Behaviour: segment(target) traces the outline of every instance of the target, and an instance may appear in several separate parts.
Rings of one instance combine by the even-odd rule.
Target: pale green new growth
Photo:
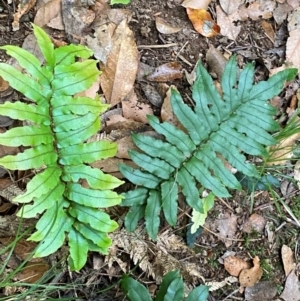
[[[228,189],[241,189],[240,183],[235,177],[225,166],[223,158],[239,171],[250,177],[259,178],[259,174],[254,165],[246,162],[245,154],[257,156],[267,156],[266,146],[276,144],[277,140],[269,133],[278,130],[279,126],[273,119],[276,110],[267,101],[280,92],[285,81],[290,80],[297,74],[297,69],[287,69],[258,84],[253,85],[254,68],[253,64],[247,64],[241,73],[237,83],[237,67],[234,57],[227,64],[221,81],[223,96],[219,94],[209,74],[201,64],[198,65],[197,78],[193,86],[193,99],[195,104],[194,108],[187,106],[177,91],[172,90],[171,102],[173,110],[182,125],[187,130],[182,130],[167,122],[160,123],[156,116],[148,116],[149,123],[155,131],[165,137],[164,141],[140,134],[132,134],[133,141],[144,153],[130,151],[130,157],[142,169],[134,169],[126,165],[120,165],[120,170],[124,176],[138,187],[134,190],[124,193],[125,198],[121,205],[131,207],[125,219],[125,227],[132,232],[141,218],[145,218],[147,231],[151,238],[156,239],[160,222],[159,214],[162,209],[167,222],[171,225],[175,225],[177,218],[177,206],[178,191],[182,192],[189,206],[198,212],[204,213],[202,201],[199,195],[199,184],[206,189],[210,190],[216,197],[230,197]]]
[[[30,147],[15,156],[6,156],[0,159],[0,165],[8,169],[14,170],[41,169],[29,182],[25,193],[16,197],[14,201],[27,204],[19,211],[18,215],[27,218],[41,216],[36,226],[37,231],[31,235],[29,239],[40,242],[36,250],[35,256],[39,257],[49,255],[61,247],[67,237],[68,244],[70,249],[70,264],[73,269],[79,270],[86,262],[88,250],[97,251],[107,254],[111,241],[106,233],[113,231],[118,227],[117,223],[111,220],[109,215],[99,209],[115,205],[121,202],[122,197],[111,190],[119,186],[123,182],[112,176],[106,175],[101,171],[85,164],[114,156],[117,150],[116,144],[107,141],[85,142],[88,138],[97,133],[100,128],[100,115],[109,107],[101,103],[98,97],[94,99],[86,97],[73,97],[77,93],[83,91],[90,87],[100,73],[96,66],[97,62],[88,58],[93,54],[90,49],[80,45],[73,45],[65,46],[55,49],[50,39],[43,30],[34,25],[34,33],[45,59],[44,65],[32,54],[21,48],[13,46],[0,47],[17,60],[25,72],[21,72],[9,65],[0,63],[0,75],[9,82],[12,87],[22,93],[34,103],[29,104],[18,101],[12,103],[8,101],[0,106],[1,114],[15,119],[31,121],[31,125],[11,129],[0,135],[0,144],[11,146],[21,146]],[[91,188],[85,188],[76,182],[85,179]],[[75,59],[82,58],[81,62]]]

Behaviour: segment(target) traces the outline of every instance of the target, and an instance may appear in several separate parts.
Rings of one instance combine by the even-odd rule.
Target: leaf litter
[[[287,34],[289,35],[287,43],[287,51],[286,56],[287,60],[295,66],[299,65],[298,59],[299,51],[297,45],[299,36],[295,30],[298,30],[296,25],[298,1],[289,0],[283,3],[285,6],[273,1],[252,1],[249,5],[245,6],[245,1],[218,1],[219,8],[209,1],[186,0],[181,4],[185,7],[196,9],[201,9],[208,11],[209,6],[212,13],[212,18],[211,20],[205,12],[200,25],[196,25],[200,33],[206,35],[215,35],[215,24],[212,19],[214,19],[220,27],[220,33],[217,37],[216,41],[201,42],[190,27],[190,23],[179,22],[181,30],[178,34],[182,39],[192,37],[197,40],[197,47],[193,47],[192,39],[189,40],[189,44],[178,47],[162,49],[169,54],[164,56],[162,51],[151,48],[141,52],[138,56],[137,45],[157,45],[157,41],[163,44],[177,42],[176,37],[177,33],[168,33],[175,29],[169,24],[174,24],[167,14],[158,14],[164,22],[164,29],[163,30],[155,24],[155,20],[159,19],[155,14],[164,8],[154,6],[147,13],[145,5],[145,12],[141,7],[135,6],[140,17],[129,24],[129,18],[125,17],[120,22],[116,21],[112,21],[111,15],[99,21],[98,17],[100,13],[95,15],[95,20],[90,24],[91,18],[86,15],[88,8],[83,8],[77,11],[77,18],[80,11],[85,19],[79,18],[80,22],[79,31],[69,30],[76,27],[76,23],[68,24],[65,29],[68,36],[78,41],[87,41],[87,45],[93,49],[97,58],[101,61],[103,71],[106,69],[106,79],[114,78],[108,83],[102,83],[101,87],[107,101],[113,107],[117,106],[121,107],[121,114],[110,118],[115,121],[111,124],[120,124],[114,129],[108,132],[108,139],[125,140],[124,145],[124,150],[119,153],[119,161],[111,162],[109,159],[96,166],[116,173],[118,172],[117,163],[123,161],[128,161],[128,147],[132,147],[130,137],[130,130],[137,130],[146,131],[145,125],[146,121],[145,116],[151,107],[149,104],[142,102],[146,109],[141,109],[140,94],[132,94],[132,87],[136,87],[135,78],[136,80],[137,65],[140,61],[147,62],[152,68],[181,59],[178,54],[187,59],[195,63],[198,58],[198,53],[205,57],[208,48],[212,46],[217,46],[221,56],[217,61],[222,61],[222,58],[228,57],[231,53],[239,53],[241,65],[247,56],[244,55],[243,49],[239,49],[243,35],[243,24],[248,18],[252,21],[261,21],[268,20],[275,32],[274,44],[276,42],[277,28],[270,18],[274,16],[276,22],[279,26],[289,15],[289,25]],[[213,237],[206,233],[199,237],[198,243],[204,243],[204,247],[220,243],[218,235],[223,236],[223,248],[243,248],[244,238],[242,231],[250,220],[249,230],[246,231],[247,235],[252,235],[253,231],[257,231],[264,238],[264,228],[265,220],[251,221],[251,216],[244,216],[239,210],[240,206],[235,203],[233,206],[237,212],[220,215],[216,226],[209,227],[209,224],[203,225],[217,234]],[[245,300],[255,300],[254,296],[258,296],[256,300],[269,300],[265,295],[259,295],[267,288],[274,293],[274,282],[269,282],[261,281],[257,283],[261,270],[258,260],[254,258],[254,266],[243,273],[242,284],[246,286],[250,284],[256,283],[254,286],[245,288]],[[140,265],[141,269],[146,271],[154,267],[154,262],[156,262],[158,267],[164,263],[168,263],[166,267],[175,268],[180,268],[181,261],[185,262],[183,258],[178,259],[177,249],[173,250],[169,243],[168,247],[160,244],[159,253],[149,254],[148,262],[142,269],[142,262]],[[190,282],[190,277],[196,277],[197,281],[201,279],[200,275],[205,275],[204,280],[209,277],[208,270],[214,278],[212,291],[224,287],[225,285],[234,286],[236,279],[232,279],[218,267],[220,277],[213,274],[215,270],[210,268],[200,270],[196,267],[194,274],[182,272],[185,276],[185,281]],[[290,261],[290,272],[287,276],[284,290],[280,297],[286,300],[297,300],[296,292],[299,287],[299,282],[296,275],[295,263],[290,255],[286,257],[282,255],[283,262]],[[46,25],[50,27],[62,30],[59,20],[53,21],[61,15],[56,6],[50,7],[60,1],[53,1],[48,8],[41,6],[36,15],[41,14],[41,21],[47,21]],[[162,109],[158,114],[165,120],[173,120],[172,111],[170,107],[170,97],[167,95],[162,95],[163,102]],[[130,262],[124,262],[117,255],[110,262],[108,272],[112,275],[119,273],[115,263],[120,264],[122,272],[130,267]],[[200,258],[201,265],[205,266],[210,258],[215,258],[217,251],[208,247],[208,251],[200,251],[200,256],[193,254],[196,258]],[[108,16],[112,10],[106,1],[96,1],[95,6],[89,7],[89,10],[102,12],[108,9]],[[269,50],[265,45],[256,44],[259,40],[253,35],[255,42],[251,41],[249,46],[258,59],[262,57],[259,47]],[[262,64],[258,73],[258,79],[264,78],[266,72],[261,72],[267,65],[269,70],[274,69],[274,60],[267,58],[270,61]],[[166,35],[160,37],[151,31],[148,35],[149,42],[146,36],[141,35],[138,28],[142,26],[156,30],[159,34]],[[262,25],[262,29],[260,39],[264,37],[272,41],[272,35],[267,26]],[[213,63],[213,73],[217,74],[216,78],[221,79],[220,75],[222,72],[222,63],[215,68],[217,64]],[[133,123],[126,125],[128,119],[135,118],[136,115],[140,122],[133,127]],[[181,84],[180,81],[185,80],[185,76],[181,72],[181,77],[168,79],[171,81],[175,80],[176,84]],[[172,232],[165,232],[162,237],[164,241],[171,240]],[[127,58],[133,58],[132,66],[135,66],[129,70],[125,63]],[[119,245],[112,249],[112,254],[119,254],[118,250],[122,249],[121,240]],[[232,46],[229,43],[218,40],[225,37],[237,43]],[[122,127],[126,128],[128,133],[120,138],[119,133]],[[292,149],[298,139],[293,139],[287,145]],[[139,256],[145,255],[146,251],[141,246],[138,252]],[[270,226],[268,234],[273,232],[276,238],[279,232],[274,232],[274,227]],[[146,237],[141,235],[138,240],[143,243],[148,242]],[[182,243],[175,243],[180,250],[185,249],[185,245]],[[274,246],[274,239],[269,239],[268,242],[271,246],[269,252]],[[223,212],[224,208],[218,204],[216,207],[219,212]],[[234,202],[243,202],[243,199],[236,196]],[[246,264],[252,261],[248,256],[241,256],[246,259]],[[121,74],[128,74],[129,80],[125,77],[118,76],[118,72]],[[178,10],[178,6],[170,7],[174,13]],[[93,32],[89,35],[87,34],[89,27],[93,27]],[[134,95],[134,102],[130,103],[127,99],[132,99],[130,95]],[[117,33],[119,37],[115,36],[118,26],[124,22]],[[286,16],[276,20],[276,14]],[[257,197],[257,202],[267,203],[267,200],[262,201]],[[124,232],[120,232],[120,239],[126,235]],[[132,3],[128,8],[129,10],[137,4]],[[184,68],[189,68],[183,60],[182,62]],[[279,110],[283,111],[283,103],[279,106]],[[289,160],[280,161],[281,164],[286,164]],[[254,252],[257,246],[254,243],[252,246]],[[265,254],[263,253],[260,258],[263,262]],[[139,27],[135,27],[135,25],[138,19]],[[120,7],[113,10],[120,12]],[[157,261],[154,261],[155,254],[157,254]],[[129,30],[133,30],[135,35],[131,34]],[[285,251],[284,254],[289,254],[291,251]],[[93,93],[97,92],[97,84]],[[159,278],[159,274],[154,274],[155,277]],[[54,15],[49,17],[50,11]],[[164,265],[159,268],[165,270]],[[220,10],[223,14],[220,18]],[[156,56],[161,57],[158,61]],[[213,210],[212,215],[217,213]],[[67,22],[65,17],[63,22]],[[200,49],[205,49],[202,53]],[[156,54],[151,57],[151,53]],[[268,208],[273,208],[271,204]],[[259,212],[263,217],[263,212]],[[239,261],[241,257],[236,257]],[[287,264],[284,263],[285,270]],[[250,288],[257,289],[251,291]],[[136,258],[133,262],[137,263]],[[236,28],[240,29],[235,32]],[[126,104],[130,106],[126,108]],[[189,261],[193,262],[192,258]],[[154,111],[158,109],[153,108]]]

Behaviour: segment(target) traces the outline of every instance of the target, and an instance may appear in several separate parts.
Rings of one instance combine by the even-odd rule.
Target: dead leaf
[[[174,27],[169,24],[163,19],[159,17],[157,17],[155,21],[156,27],[156,28],[160,33],[165,34],[173,34],[178,32],[183,28],[178,27]]]
[[[180,125],[179,124],[179,121],[175,114],[174,114],[171,103],[171,90],[173,89],[177,90],[177,88],[176,87],[172,85],[168,90],[164,99],[163,104],[161,110],[161,115],[162,121],[166,121],[171,123],[176,126]]]
[[[230,276],[228,277],[227,277],[223,280],[219,282],[213,281],[209,282],[205,282],[205,285],[209,286],[209,291],[214,291],[219,290],[219,289],[229,285],[229,286],[233,283],[238,282],[238,279],[236,277]]]
[[[160,108],[162,104],[163,100],[161,95],[160,94],[154,86],[148,83],[144,84],[145,83],[141,83],[141,87],[148,101],[155,106]]]
[[[287,4],[288,4],[294,8],[292,9],[297,9],[295,8],[299,7],[299,0],[287,0]]]
[[[186,8],[188,16],[194,27],[196,31],[206,37],[213,37],[219,34],[220,33],[220,29],[219,25],[215,23],[210,14],[210,13],[203,9],[198,9]]]
[[[16,274],[17,281],[31,283],[36,283],[49,269],[50,268],[48,264],[44,261],[41,260],[37,262],[29,262],[25,264],[21,271]]]
[[[237,12],[239,6],[245,2],[242,0],[220,0],[220,4],[224,12],[229,15],[234,13]]]
[[[244,269],[249,269],[251,266],[250,262],[243,260],[232,255],[228,256],[223,259],[224,263],[224,267],[227,272],[232,276],[239,276],[240,272]]]
[[[264,30],[267,37],[274,43],[275,33],[273,28],[271,24],[268,22],[264,20],[261,23],[261,25]]]
[[[290,5],[286,3],[278,3],[278,4],[276,8],[273,13],[273,16],[277,24],[280,25],[284,22],[287,18],[288,13],[292,11],[293,9],[294,8]]]
[[[147,117],[145,116],[149,115],[153,115],[153,111],[149,105],[138,101],[138,99],[136,95],[132,88],[132,90],[127,100],[123,100],[122,102],[122,106],[123,116],[128,119],[132,119],[139,122],[144,123],[148,123]]]
[[[298,7],[289,15],[288,20],[288,30],[291,31],[298,29],[300,29],[300,7]]]
[[[265,301],[269,301],[273,300],[277,293],[277,288],[276,284],[270,281],[263,281],[258,283],[251,287],[247,287],[245,290],[245,300],[250,301],[259,301],[257,300]]]
[[[284,165],[293,155],[293,148],[295,145],[296,141],[300,139],[300,133],[297,133],[287,138],[280,141],[280,143],[270,148],[270,156],[267,163],[269,165]]]
[[[230,215],[229,213],[225,213],[218,221],[218,225],[219,235],[222,237],[226,247],[228,247],[232,245],[232,240],[229,238],[234,238],[237,228],[237,216],[233,215],[234,214]]]
[[[153,73],[148,76],[147,75],[147,80],[151,81],[160,82],[165,82],[172,81],[176,79],[181,79],[183,75],[182,70],[182,66],[177,62],[172,62],[161,65],[155,69]]]
[[[221,80],[225,67],[228,61],[224,56],[219,50],[212,46],[210,46],[210,47],[206,54],[206,59],[209,69],[210,72],[216,74],[219,80]]]
[[[254,231],[261,233],[263,232],[266,224],[266,219],[262,216],[256,213],[255,213],[250,216],[250,217],[244,224],[242,227],[242,231],[246,233],[250,233]]]
[[[207,10],[209,5],[210,4],[212,0],[200,0],[202,1],[196,0],[184,0],[181,4],[183,7],[195,9],[200,9]]]
[[[296,265],[293,252],[290,247],[286,246],[288,245],[283,245],[281,249],[281,255],[285,272],[285,276],[287,277],[290,273],[291,271],[295,269]]]
[[[263,272],[260,266],[259,261],[260,261],[258,256],[255,256],[253,260],[253,267],[251,268],[242,270],[239,276],[239,280],[241,288],[242,287],[251,287],[253,286],[261,279]]]
[[[300,287],[300,282],[295,272],[295,270],[291,271],[286,280],[285,287],[283,293],[279,297],[286,301],[300,301],[300,293],[299,295]]]
[[[272,13],[275,8],[276,3],[272,0],[274,4],[273,10],[270,10],[270,7],[266,7],[265,11],[261,6],[260,3],[256,2],[250,3],[247,7],[244,3],[239,9],[238,12],[242,21],[246,21],[249,18],[253,20],[258,20],[262,18],[264,19],[268,19],[272,17]]]
[[[1,77],[0,78],[0,92],[7,91],[5,90],[9,89],[10,86],[8,82],[6,81]]]
[[[299,52],[300,44],[300,29],[296,29],[289,32],[289,38],[287,39],[286,48],[286,60],[294,66],[300,70],[300,50]]]
[[[24,15],[35,5],[36,1],[37,0],[25,0],[20,2],[18,6],[17,11],[14,15],[14,20],[12,24],[13,31],[15,31],[19,30],[19,24],[20,18]]]
[[[7,214],[9,211],[14,205],[11,203],[2,203],[0,206],[0,214],[3,215]]]
[[[240,32],[241,28],[241,26],[240,25],[236,25],[235,26],[234,21],[240,20],[240,17],[237,11],[229,15],[225,14],[221,7],[218,5],[216,8],[217,17],[217,21],[220,27],[220,32],[222,35],[227,37],[232,40],[236,40],[237,37]]]
[[[138,65],[138,52],[132,31],[130,30],[126,18],[118,26],[113,37],[113,45],[108,57],[105,65],[102,65],[101,69],[103,72],[100,78],[101,86],[106,98],[107,102],[111,104],[112,106],[122,101],[131,90],[133,86],[136,76]]]
[[[38,26],[42,27],[47,24],[53,19],[57,17],[58,17],[59,14],[62,21],[61,10],[61,0],[51,0],[41,7],[37,12],[34,19],[34,24],[38,25]]]
[[[98,97],[98,93],[100,86],[100,79],[101,75],[99,75],[94,83],[93,83],[91,87],[86,90],[76,94],[76,97],[88,97],[94,99],[97,97]]]

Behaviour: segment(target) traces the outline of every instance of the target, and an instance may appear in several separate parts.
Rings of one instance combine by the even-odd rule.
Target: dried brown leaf
[[[260,266],[259,261],[260,261],[258,256],[255,256],[253,260],[253,267],[248,269],[245,269],[240,272],[239,278],[240,286],[243,287],[251,287],[253,286],[261,279],[263,272]]]
[[[239,6],[243,4],[245,2],[242,0],[220,0],[220,4],[225,13],[229,15],[234,13],[237,12]]]
[[[228,214],[229,213],[225,213],[218,221],[218,225],[219,235],[225,240],[223,240],[227,248],[228,247],[232,245],[232,240],[229,238],[234,238],[237,228],[237,216]]]
[[[292,271],[291,271],[286,280],[285,287],[283,292],[280,296],[280,298],[286,301],[300,301],[300,293],[299,295],[300,287],[300,282],[295,272],[295,270],[294,270]]]
[[[268,22],[264,20],[261,23],[261,25],[264,30],[267,37],[274,43],[275,33],[273,28],[271,24],[271,23]]]
[[[173,34],[178,32],[182,29],[179,27],[175,27],[166,22],[165,20],[159,17],[157,17],[155,21],[156,27],[156,28],[160,33],[165,34]]]
[[[61,8],[61,0],[51,0],[40,8],[37,12],[35,16],[34,23],[35,24],[41,27],[42,27],[47,24],[53,19],[59,16],[60,16],[61,21],[62,23]]]
[[[286,245],[283,245],[281,249],[281,255],[283,263],[285,274],[286,278],[290,273],[291,271],[295,269],[296,265],[293,252],[291,248]]]
[[[289,32],[289,37],[286,44],[286,60],[294,66],[300,70],[300,50],[299,52],[300,44],[300,29],[296,29]]]
[[[235,26],[234,21],[236,21],[240,19],[240,17],[237,11],[229,15],[225,14],[221,7],[217,5],[216,9],[218,26],[219,24],[220,28],[220,33],[224,36],[228,37],[229,39],[234,40],[236,39],[241,29],[240,25]]]
[[[266,219],[262,216],[254,212],[244,224],[242,227],[242,231],[246,233],[250,233],[254,231],[261,233],[263,232],[266,224]]]
[[[267,301],[273,301],[277,293],[277,289],[276,284],[270,281],[263,281],[258,283],[251,287],[247,287],[245,290],[245,300],[250,301],[256,301],[260,300]]]
[[[23,0],[25,1],[21,1],[18,6],[17,11],[14,15],[14,20],[12,24],[13,31],[15,31],[19,30],[19,24],[20,18],[24,15],[35,5],[36,1],[37,0]]]
[[[232,255],[227,257],[226,257],[223,259],[224,263],[224,267],[227,272],[232,276],[239,276],[240,272],[244,269],[247,269],[251,267],[251,266],[250,262],[248,262]]]
[[[122,101],[132,89],[136,76],[138,65],[138,52],[132,31],[130,30],[126,18],[118,26],[113,37],[113,44],[105,65],[101,69],[103,72],[100,78],[101,86],[106,98],[107,102],[111,104],[112,106]]]
[[[181,4],[183,7],[197,9],[202,9],[207,10],[209,5],[210,4],[212,0],[204,0],[198,1],[200,0],[184,0]]]
[[[165,82],[172,81],[176,79],[181,79],[183,75],[182,70],[182,66],[177,62],[172,62],[161,65],[155,69],[153,73],[148,76],[147,75],[147,80],[151,81],[160,82]]]
[[[261,19],[261,16],[264,19],[268,19],[272,17],[272,15],[273,11],[275,8],[275,6],[273,7],[273,10],[270,7],[266,6],[265,9],[257,2],[252,2],[254,3],[250,3],[249,6],[243,5],[239,8],[238,12],[242,21],[244,21],[248,19],[249,18],[253,20],[257,20]],[[275,1],[273,1],[274,4],[275,5],[276,5]]]
[[[278,3],[278,4],[276,8],[273,13],[273,16],[277,24],[280,25],[284,22],[287,18],[288,13],[292,11],[293,9],[294,8],[290,5],[286,3]]]
[[[170,87],[167,92],[165,97],[163,103],[161,110],[161,115],[162,121],[166,121],[171,123],[176,126],[180,125],[179,124],[179,121],[175,114],[174,114],[171,103],[171,90],[173,89],[177,90],[178,89],[174,86],[170,86]]]
[[[41,260],[40,260],[36,262],[29,262],[25,264],[21,271],[16,274],[16,277],[20,282],[35,283],[48,271],[50,267],[45,261]]]

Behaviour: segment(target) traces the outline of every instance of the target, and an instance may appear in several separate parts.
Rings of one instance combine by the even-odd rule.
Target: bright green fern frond
[[[278,94],[281,90],[285,81],[294,78],[297,73],[297,69],[288,69],[273,76],[267,81],[253,85],[254,65],[247,64],[238,77],[235,58],[233,57],[226,66],[221,83],[223,94],[219,94],[210,76],[203,66],[199,63],[197,70],[197,78],[193,86],[192,94],[195,105],[193,109],[188,106],[177,91],[172,90],[171,99],[172,107],[175,114],[185,130],[179,129],[167,122],[160,123],[157,117],[148,116],[149,123],[155,131],[164,136],[164,140],[160,140],[140,134],[132,134],[133,141],[144,153],[133,151],[129,152],[130,157],[141,169],[134,169],[125,165],[120,165],[120,170],[125,177],[139,187],[135,190],[124,193],[125,198],[122,205],[131,207],[125,219],[125,225],[128,230],[134,230],[140,218],[145,218],[147,231],[151,238],[155,239],[159,228],[159,215],[161,208],[168,223],[174,226],[177,216],[177,203],[178,191],[182,192],[189,206],[199,212],[203,212],[203,206],[199,191],[200,187],[210,190],[215,195],[219,197],[230,197],[229,189],[241,189],[240,183],[235,177],[225,166],[225,159],[239,171],[248,176],[258,178],[259,174],[254,165],[246,162],[245,154],[257,156],[267,156],[266,147],[277,142],[270,133],[278,129],[279,125],[273,119],[276,110],[269,104],[268,100]]]
[[[106,141],[86,142],[90,137],[98,132],[100,128],[100,116],[109,106],[102,104],[98,96],[93,99],[86,97],[73,97],[77,93],[83,91],[90,87],[100,73],[95,60],[88,59],[92,54],[91,50],[81,45],[69,45],[55,49],[49,37],[43,30],[34,25],[34,33],[46,63],[44,65],[35,57],[25,50],[14,46],[6,46],[0,47],[16,59],[25,71],[21,72],[6,64],[0,64],[0,75],[9,82],[12,87],[22,93],[33,102],[29,104],[18,101],[13,103],[9,102],[0,105],[1,114],[15,119],[29,121],[31,125],[13,128],[0,135],[0,143],[9,146],[22,146],[26,147],[24,151],[14,156],[7,156],[0,158],[0,165],[8,169],[15,170],[40,169],[27,185],[27,189],[25,193],[16,197],[15,202],[25,203],[24,207],[18,212],[18,216],[28,218],[40,216],[36,226],[37,231],[28,239],[41,242],[37,248],[35,255],[36,257],[49,255],[61,247],[67,236],[69,246],[72,265],[74,269],[78,270],[85,264],[88,250],[96,250],[107,254],[111,241],[105,233],[116,230],[118,225],[101,209],[119,204],[123,197],[112,190],[124,182],[86,164],[113,156],[118,152],[116,144]],[[89,188],[81,186],[81,180],[87,180]]]

